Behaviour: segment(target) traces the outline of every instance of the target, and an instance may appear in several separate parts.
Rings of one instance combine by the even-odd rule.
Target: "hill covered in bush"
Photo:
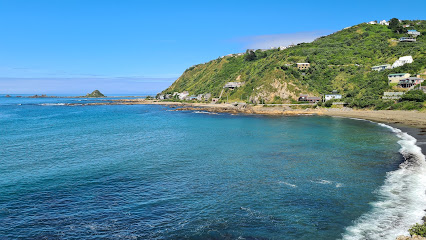
[[[245,82],[242,86],[232,90],[228,89],[223,93],[230,101],[234,100],[256,102],[263,101],[271,103],[279,103],[292,102],[302,93],[318,96],[336,90],[343,95],[345,101],[353,106],[364,107],[374,105],[376,101],[380,99],[384,92],[393,89],[389,86],[387,75],[393,73],[426,74],[426,20],[406,20],[396,26],[374,25],[364,23],[344,29],[327,36],[321,37],[310,43],[302,43],[284,50],[274,49],[264,51],[260,50],[249,50],[243,55],[236,55],[219,58],[206,63],[193,66],[188,69],[169,87],[162,94],[187,91],[192,94],[212,93],[212,97],[218,97],[224,88],[222,87],[228,82]],[[399,57],[411,55],[415,62],[400,67],[379,72],[370,70],[372,66],[384,64],[393,64]],[[400,37],[409,36],[405,33],[410,29],[414,29],[422,33],[415,42],[397,42]],[[311,64],[309,69],[299,70],[295,64],[299,62],[306,62]],[[411,27],[401,27],[407,24]]]

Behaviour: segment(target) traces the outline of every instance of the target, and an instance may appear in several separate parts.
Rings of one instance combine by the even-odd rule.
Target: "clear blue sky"
[[[425,19],[426,0],[411,0],[409,4],[399,1],[374,2],[370,1],[270,1],[266,0],[260,1],[183,1],[97,0],[0,0],[0,93],[65,93],[82,94],[97,88],[106,93],[152,93],[157,92],[168,86],[188,67],[231,53],[243,52],[248,48],[264,48],[273,45],[284,45],[292,42],[309,41],[316,37],[336,31],[345,27],[372,20],[388,19],[395,17],[402,19]]]

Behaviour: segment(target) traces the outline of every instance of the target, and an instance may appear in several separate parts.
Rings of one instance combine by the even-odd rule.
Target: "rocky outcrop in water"
[[[86,95],[85,97],[104,97],[106,96],[99,91],[100,90],[96,90],[91,93]]]

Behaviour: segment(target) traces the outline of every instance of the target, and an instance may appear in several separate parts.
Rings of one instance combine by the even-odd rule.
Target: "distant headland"
[[[49,96],[45,94],[41,94],[41,95],[36,94],[31,96],[16,96],[14,97],[23,98],[103,98],[107,97],[98,90],[94,90],[92,93],[88,93],[84,96]],[[12,96],[8,94],[4,96],[8,98],[12,97]]]
[[[85,96],[84,97],[98,98],[105,97],[107,97],[98,90],[94,90],[93,92],[89,94],[89,93]]]

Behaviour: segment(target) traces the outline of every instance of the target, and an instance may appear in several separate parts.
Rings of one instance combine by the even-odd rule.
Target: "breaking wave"
[[[67,104],[65,103],[43,103],[39,105],[43,106],[64,106]]]
[[[277,182],[280,184],[283,184],[293,188],[296,188],[297,186],[297,185],[282,181]]]
[[[194,111],[194,113],[201,114],[205,114],[216,115],[219,113],[204,111]]]
[[[394,132],[400,140],[397,142],[401,147],[399,151],[405,160],[396,171],[388,172],[383,186],[378,191],[379,201],[371,203],[373,209],[356,220],[352,226],[346,228],[346,232],[342,235],[344,240],[367,239],[390,239],[394,240],[398,235],[409,235],[408,230],[413,224],[421,222],[422,218],[425,214],[424,210],[426,206],[426,170],[425,155],[422,154],[421,148],[416,145],[416,139],[408,134],[397,129],[381,123],[378,125],[388,128]]]

